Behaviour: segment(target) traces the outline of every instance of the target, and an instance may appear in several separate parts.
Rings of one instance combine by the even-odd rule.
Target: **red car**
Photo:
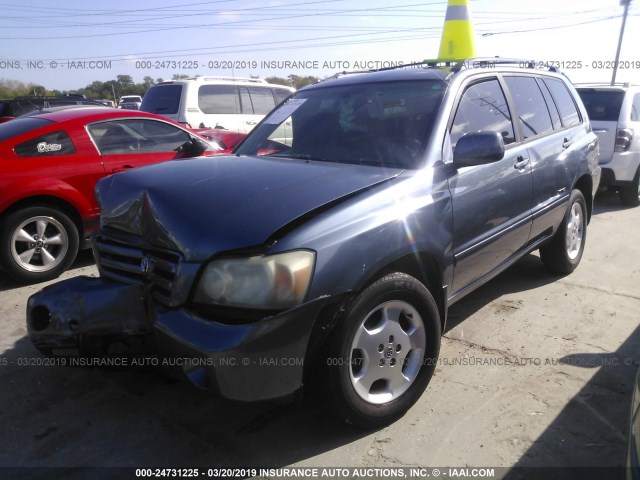
[[[219,143],[223,149],[219,154],[227,154],[232,152],[235,148],[247,135],[246,133],[232,131],[223,129],[209,128],[192,128],[190,130],[210,141]]]
[[[94,194],[95,185],[98,179],[117,172],[136,167],[169,160],[217,153],[223,148],[215,142],[210,142],[163,117],[145,112],[99,107],[61,107],[56,109],[26,115],[0,125],[0,265],[13,279],[30,282],[47,280],[57,276],[71,265],[81,244],[97,227],[100,213]]]

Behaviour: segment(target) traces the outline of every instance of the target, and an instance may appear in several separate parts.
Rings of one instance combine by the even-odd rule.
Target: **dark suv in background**
[[[542,261],[553,273],[568,274],[577,267],[584,252],[587,228],[600,175],[597,140],[579,96],[565,76],[553,70],[533,70],[528,62],[488,59],[445,65],[418,64],[396,69],[343,74],[305,88],[267,115],[231,156],[165,163],[111,176],[100,181],[96,193],[102,208],[101,226],[93,246],[101,278],[77,277],[51,286],[29,298],[27,323],[30,341],[45,354],[107,355],[119,340],[171,358],[182,376],[197,386],[235,400],[263,400],[292,394],[303,386],[303,375],[323,379],[324,391],[343,421],[367,427],[387,423],[404,414],[425,390],[437,362],[441,334],[445,331],[448,307],[532,251],[539,249]]]
[[[21,115],[29,113],[33,111],[51,107],[74,105],[85,105],[104,106],[103,103],[87,99],[82,95],[68,94],[70,95],[52,96],[29,96],[19,97],[9,100],[0,100],[0,123],[3,123]]]

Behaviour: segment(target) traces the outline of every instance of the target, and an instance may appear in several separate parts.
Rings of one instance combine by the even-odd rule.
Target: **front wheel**
[[[575,189],[571,194],[567,211],[561,224],[550,243],[540,249],[540,253],[541,259],[546,268],[555,273],[566,274],[573,272],[580,262],[585,247],[587,228],[587,212],[586,203],[583,195],[579,190]]]
[[[36,206],[23,209],[8,215],[2,224],[2,231],[0,235],[0,262],[2,266],[11,277],[21,282],[37,282],[49,280],[58,276],[72,264],[78,252],[79,240],[78,230],[72,220],[65,214],[58,210],[42,206]]]
[[[370,286],[358,296],[345,317],[336,328],[329,340],[329,353],[326,358],[328,382],[334,405],[342,419],[347,423],[363,427],[374,427],[387,424],[402,416],[418,399],[425,389],[434,371],[439,351],[441,332],[440,318],[435,301],[426,287],[413,277],[402,273],[393,273],[385,276]]]

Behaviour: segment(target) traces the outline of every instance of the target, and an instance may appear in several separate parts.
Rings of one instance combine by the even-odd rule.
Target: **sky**
[[[437,58],[447,4],[446,0],[217,0],[180,3],[176,0],[111,0],[107,2],[89,2],[78,0],[57,0],[54,7],[46,0],[0,1],[0,79],[34,83],[52,89],[71,91],[97,81],[115,80],[118,75],[130,75],[136,83],[145,77],[169,79],[175,74],[246,77],[328,76],[340,71],[366,69]],[[478,56],[520,58],[558,64],[573,82],[610,82],[624,9],[617,0],[472,0],[470,7]],[[640,82],[640,0],[631,0],[616,80],[622,82]]]

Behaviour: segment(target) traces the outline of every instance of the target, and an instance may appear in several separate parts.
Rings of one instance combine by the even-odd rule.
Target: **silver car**
[[[577,90],[587,110],[594,132],[598,135],[600,146],[600,158],[599,162],[602,170],[601,186],[606,186],[618,189],[622,202],[631,206],[640,205],[640,85],[627,84],[612,85],[581,85]]]

